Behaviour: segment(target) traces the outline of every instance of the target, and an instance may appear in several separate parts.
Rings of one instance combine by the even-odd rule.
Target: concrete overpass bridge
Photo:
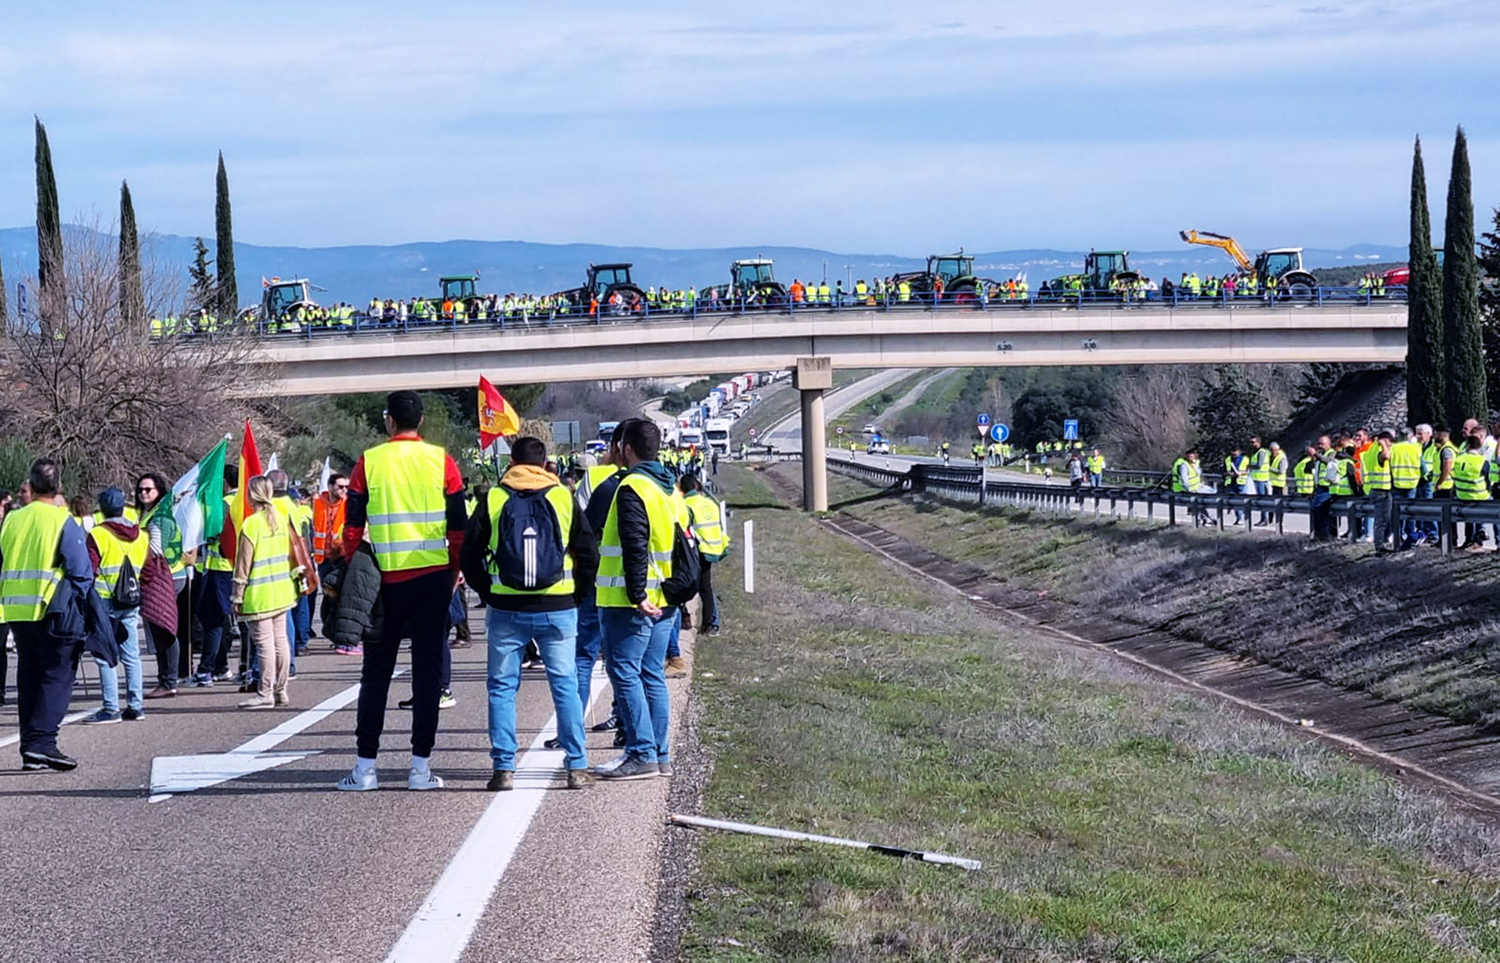
[[[835,367],[904,368],[1065,365],[1347,362],[1402,363],[1406,354],[1406,304],[1376,300],[1310,304],[1279,302],[1100,305],[1081,306],[992,303],[989,308],[920,306],[822,311],[724,313],[638,318],[571,319],[566,323],[448,325],[428,328],[348,331],[336,328],[262,337],[253,348],[252,361],[260,370],[246,387],[257,394],[287,396],[470,386],[482,375],[497,383],[584,381],[689,376],[706,372],[794,369],[802,396],[803,434],[809,508],[826,508],[822,445],[823,395]]]

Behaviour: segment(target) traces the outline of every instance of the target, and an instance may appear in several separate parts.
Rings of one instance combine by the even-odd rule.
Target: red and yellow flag
[[[520,419],[518,414],[488,380],[481,375],[478,390],[478,416],[480,432],[480,448],[488,448],[497,438],[518,434],[520,430]]]
[[[220,538],[220,550],[224,557],[232,560],[237,546],[238,533],[246,516],[253,513],[248,509],[248,480],[263,473],[258,449],[249,420],[245,422],[239,459],[237,491],[232,498]]]

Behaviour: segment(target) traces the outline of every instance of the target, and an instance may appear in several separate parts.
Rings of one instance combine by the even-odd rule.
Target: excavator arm
[[[1236,240],[1232,237],[1214,233],[1191,230],[1180,232],[1181,239],[1186,243],[1204,245],[1218,248],[1226,252],[1239,266],[1242,271],[1249,272],[1253,270],[1253,263]]]

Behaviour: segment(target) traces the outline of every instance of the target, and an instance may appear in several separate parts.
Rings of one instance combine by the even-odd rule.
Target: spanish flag
[[[237,491],[232,497],[220,537],[220,550],[224,558],[233,560],[237,547],[238,533],[245,517],[251,514],[248,501],[248,483],[250,479],[263,473],[258,448],[248,418],[245,422],[239,459]]]
[[[478,389],[478,416],[480,431],[480,449],[488,448],[497,438],[518,434],[520,430],[520,418],[516,411],[487,379],[481,376]]]

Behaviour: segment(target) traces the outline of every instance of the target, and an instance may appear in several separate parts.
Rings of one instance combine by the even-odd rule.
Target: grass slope
[[[780,504],[756,472],[728,471],[735,522],[757,520],[758,594],[738,592],[739,556],[723,564],[719,583],[727,631],[698,645],[695,690],[702,712],[701,736],[715,763],[703,805],[704,814],[980,858],[986,869],[974,874],[842,849],[723,834],[703,834],[681,955],[688,961],[939,960],[1006,961],[1376,961],[1392,963],[1485,959],[1500,954],[1496,881],[1485,861],[1495,839],[1433,801],[1283,730],[1256,722],[1122,668],[1106,656],[1057,646],[999,624],[885,564]]]

